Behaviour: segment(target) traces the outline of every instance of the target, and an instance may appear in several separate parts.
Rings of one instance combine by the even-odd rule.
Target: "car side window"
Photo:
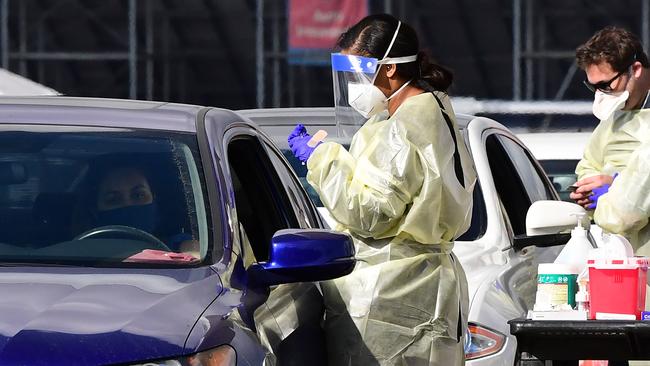
[[[498,137],[514,165],[519,176],[530,199],[531,203],[540,200],[554,200],[555,198],[550,188],[546,183],[543,177],[544,173],[539,170],[534,163],[530,154],[521,146],[513,140],[505,136],[501,135]]]
[[[233,138],[228,145],[228,159],[234,192],[238,219],[248,239],[256,261],[265,261],[269,259],[269,246],[274,233],[279,230],[289,228],[298,228],[299,224],[281,180],[261,143],[256,137],[248,135],[240,135]]]
[[[307,169],[306,165],[300,162],[294,155],[290,149],[283,149],[282,153],[287,161],[289,162],[290,166],[294,171],[297,175],[300,183],[304,189],[307,193],[311,201],[318,207],[323,207],[323,204],[318,194],[312,186],[308,182],[306,177],[307,173]]]
[[[289,164],[276,151],[269,143],[265,142],[265,148],[272,163],[282,182],[301,228],[318,228],[320,225],[314,205],[312,204]]]
[[[528,208],[534,201],[540,199],[535,194],[530,195],[525,184],[538,184],[535,177],[522,179],[523,175],[530,174],[530,167],[526,166],[526,162],[521,160],[521,154],[516,154],[516,147],[509,145],[508,141],[513,141],[509,139],[502,140],[502,138],[496,134],[492,134],[486,138],[486,147],[489,164],[497,193],[502,204],[505,210],[514,234],[517,235],[525,234],[526,229],[525,220]],[[538,191],[538,186],[530,190],[533,194]],[[532,179],[533,183],[528,182]],[[517,171],[521,169],[524,171]]]

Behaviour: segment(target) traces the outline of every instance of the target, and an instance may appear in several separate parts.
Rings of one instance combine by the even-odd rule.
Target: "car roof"
[[[293,127],[298,123],[308,126],[336,126],[334,110],[333,107],[296,107],[292,108],[270,108],[248,109],[238,110],[237,113],[251,119],[259,125],[263,127],[274,126],[288,126]],[[463,114],[456,114],[458,127],[462,129],[466,128],[468,123],[474,118],[474,116]]]
[[[32,124],[118,127],[196,132],[196,117],[199,111],[204,107],[192,105],[162,102],[100,98],[65,97],[61,96],[35,96],[33,97],[0,97],[0,112],[2,116],[0,124]]]
[[[515,135],[529,148],[537,160],[580,160],[583,156],[584,150],[591,135],[591,132],[539,132],[535,133],[519,133]]]
[[[339,134],[335,120],[334,107],[298,107],[296,108],[267,108],[238,110],[237,113],[252,120],[272,139],[275,144],[284,149],[288,148],[286,138],[290,131],[299,123],[304,125],[312,133],[318,130],[325,130],[328,134],[328,140],[338,142],[344,144],[349,144],[351,137],[337,137]],[[457,114],[457,124],[461,130],[466,129],[468,124],[475,117],[469,115]]]

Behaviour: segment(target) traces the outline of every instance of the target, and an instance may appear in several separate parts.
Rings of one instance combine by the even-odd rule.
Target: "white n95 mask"
[[[372,84],[348,83],[348,101],[349,105],[362,115],[365,118],[369,118],[387,109],[388,99],[379,88]]]
[[[607,120],[612,116],[614,112],[621,110],[629,97],[629,93],[627,90],[617,93],[605,93],[599,90],[595,92],[593,107],[592,110],[594,115],[600,120]]]
[[[369,118],[387,109],[389,100],[395,96],[405,88],[412,80],[408,80],[399,88],[388,97],[386,97],[380,89],[373,84],[348,83],[348,104],[352,107],[364,117]]]

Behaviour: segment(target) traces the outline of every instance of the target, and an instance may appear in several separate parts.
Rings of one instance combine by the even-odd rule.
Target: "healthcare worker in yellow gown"
[[[650,256],[650,233],[647,229],[650,216],[650,142],[640,146],[632,156],[627,166],[617,177],[606,194],[599,198],[594,215],[594,219],[601,227],[607,231],[621,234],[627,237],[633,245],[637,256]]]
[[[594,93],[593,112],[601,121],[590,138],[583,157],[576,169],[578,190],[570,196],[586,208],[592,210],[595,223],[611,232],[624,235],[628,238],[638,255],[650,255],[650,249],[640,250],[650,242],[650,229],[646,221],[632,220],[625,213],[633,206],[642,205],[644,201],[628,202],[632,197],[641,198],[650,188],[644,184],[647,180],[638,174],[647,163],[648,155],[635,153],[642,144],[650,141],[650,64],[638,38],[627,30],[615,27],[607,27],[597,33],[588,41],[577,49],[576,56],[577,63],[586,73],[585,85]],[[616,186],[616,194],[605,195],[611,187]],[[634,167],[630,167],[631,159],[636,154]],[[628,191],[624,197],[619,195]]]
[[[650,63],[637,36],[624,29],[616,27],[606,27],[598,32],[576,51],[576,62],[586,73],[585,85],[594,93],[593,113],[601,121],[590,138],[583,157],[576,169],[578,189],[570,197],[591,211],[594,222],[608,232],[623,235],[631,242],[635,255],[650,256],[650,227],[647,220],[650,215],[650,102],[649,94],[650,84]],[[649,365],[648,361],[630,361],[629,365]],[[650,305],[650,285],[646,290],[646,303]]]
[[[332,55],[337,122],[346,124],[345,116],[359,115],[367,120],[353,136],[349,150],[335,142],[324,142],[314,148],[307,144],[311,138],[303,126],[298,125],[289,137],[289,144],[297,157],[308,164],[307,179],[314,188],[338,225],[337,229],[350,233],[355,240],[358,263],[353,273],[342,278],[321,283],[326,309],[325,330],[327,335],[329,364],[335,365],[464,365],[463,338],[466,327],[468,307],[467,283],[462,267],[452,251],[454,240],[469,228],[472,211],[472,194],[476,176],[468,151],[459,133],[446,91],[451,82],[451,73],[437,65],[430,63],[419,49],[417,36],[411,27],[387,14],[365,17],[341,36],[338,43],[341,52]]]

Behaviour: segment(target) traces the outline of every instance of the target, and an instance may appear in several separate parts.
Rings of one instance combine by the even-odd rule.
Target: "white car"
[[[516,135],[530,150],[534,156],[540,163],[562,199],[566,201],[573,202],[569,197],[570,192],[569,187],[575,183],[577,178],[575,174],[575,169],[577,164],[582,157],[589,138],[592,132],[540,132],[538,133],[520,133]]]
[[[561,247],[543,247],[554,244],[526,237],[526,215],[531,203],[540,200],[559,200],[558,194],[540,166],[530,152],[515,135],[502,125],[488,118],[465,115],[457,115],[459,127],[472,155],[478,175],[478,181],[475,189],[473,214],[471,227],[456,243],[454,249],[466,272],[469,284],[470,304],[469,316],[471,341],[466,347],[467,364],[472,366],[511,365],[515,364],[516,340],[509,332],[508,320],[524,316],[533,305],[536,288],[536,271],[538,262],[552,262]],[[322,128],[332,136],[338,136],[332,108],[292,108],[288,109],[265,109],[238,111],[243,115],[249,117],[265,131],[283,151],[298,175],[312,193],[312,198],[320,204],[317,196],[304,180],[306,168],[296,160],[288,149],[286,137],[297,123],[303,123],[312,134]],[[342,143],[350,143],[343,138]],[[538,243],[540,247],[530,246]]]

